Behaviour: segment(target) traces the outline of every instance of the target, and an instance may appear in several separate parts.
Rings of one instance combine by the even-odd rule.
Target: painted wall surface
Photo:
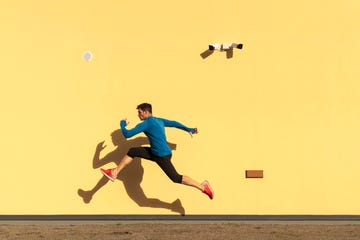
[[[89,0],[83,1],[14,0],[0,2],[0,81],[1,135],[0,214],[176,214],[181,211],[178,198],[186,214],[360,214],[360,194],[357,188],[360,182],[360,107],[360,2],[356,0],[249,1],[245,0],[201,1],[123,1],[113,0],[97,1]],[[198,127],[200,133],[192,138],[186,132],[167,128],[168,141],[176,145],[172,160],[179,172],[200,180],[208,179],[215,190],[215,199],[211,201],[197,190],[172,183],[153,162],[136,160],[115,183],[99,181],[102,177],[98,166],[113,167],[129,147],[144,144],[143,134],[126,141],[119,131],[119,121],[126,116],[132,128],[139,122],[135,107],[142,102],[153,103],[154,115],[179,121],[190,127]],[[242,50],[235,49],[233,58],[227,58],[225,52],[215,52],[204,59],[200,55],[214,42],[241,42],[245,46]],[[245,179],[247,169],[264,169],[264,179]],[[84,60],[82,54],[87,51],[94,53],[91,61]],[[103,140],[106,147],[101,151],[95,151]]]

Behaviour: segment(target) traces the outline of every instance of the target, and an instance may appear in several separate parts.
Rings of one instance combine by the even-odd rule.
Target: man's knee
[[[134,148],[130,148],[128,151],[127,156],[131,157],[132,158],[133,158],[137,155],[138,151],[138,149],[133,147]]]
[[[183,176],[178,174],[175,174],[171,176],[170,175],[170,179],[175,183],[181,184],[182,182]]]

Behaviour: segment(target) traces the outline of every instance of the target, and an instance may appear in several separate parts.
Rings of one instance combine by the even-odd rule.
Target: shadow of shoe
[[[184,207],[183,207],[181,202],[180,199],[175,200],[172,204],[171,202],[171,211],[174,212],[178,213],[183,216],[185,215],[185,211]]]
[[[93,193],[92,195],[91,191],[85,191],[81,189],[78,189],[78,195],[82,198],[84,203],[89,204],[92,199]]]

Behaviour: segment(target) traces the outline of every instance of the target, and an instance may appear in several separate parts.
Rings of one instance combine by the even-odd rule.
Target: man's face
[[[140,109],[138,109],[138,116],[140,120],[144,120],[148,118],[151,114],[147,111],[146,110],[144,111]]]

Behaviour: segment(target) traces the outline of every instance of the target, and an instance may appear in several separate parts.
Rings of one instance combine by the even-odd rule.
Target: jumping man
[[[137,106],[138,116],[142,122],[132,129],[126,129],[127,124],[128,124],[126,120],[121,120],[120,125],[123,134],[127,139],[142,132],[148,137],[150,143],[150,147],[138,147],[130,148],[127,154],[122,159],[117,167],[112,169],[100,169],[101,172],[112,181],[116,179],[118,174],[136,157],[150,160],[156,162],[171,180],[175,183],[179,183],[197,188],[207,195],[212,200],[215,194],[206,180],[201,184],[189,177],[178,173],[171,162],[172,153],[167,143],[165,132],[165,127],[174,127],[188,132],[191,136],[198,133],[197,128],[189,128],[176,121],[171,121],[166,119],[154,117],[152,114],[152,106],[148,103],[143,103]]]

